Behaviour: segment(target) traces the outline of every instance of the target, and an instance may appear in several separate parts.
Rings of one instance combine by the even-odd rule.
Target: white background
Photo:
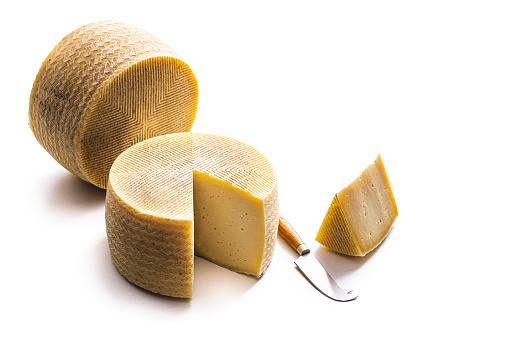
[[[395,337],[400,338],[463,337],[506,338],[509,295],[507,240],[509,235],[507,213],[509,200],[507,115],[509,107],[509,3],[502,1],[347,1],[271,2],[213,1],[118,2],[104,1],[40,1],[29,3],[11,1],[1,6],[1,104],[3,120],[1,138],[2,211],[0,257],[0,338],[165,337],[194,333],[194,337],[295,336],[317,337],[326,334],[339,338]],[[223,269],[196,258],[194,298],[180,301],[149,293],[127,282],[116,270],[110,259],[104,224],[104,191],[79,180],[62,168],[36,141],[28,126],[28,104],[32,84],[44,58],[65,35],[86,23],[112,19],[134,24],[168,43],[189,63],[197,78],[200,92],[199,106],[193,130],[227,135],[254,146],[268,157],[277,172],[281,212],[293,225],[341,286],[357,289],[360,298],[348,303],[334,302],[315,291],[292,264],[297,255],[279,237],[273,260],[265,276],[258,280]],[[323,248],[313,240],[334,194],[355,178],[380,153],[384,161],[400,213],[389,236],[375,251],[363,258],[346,257]]]

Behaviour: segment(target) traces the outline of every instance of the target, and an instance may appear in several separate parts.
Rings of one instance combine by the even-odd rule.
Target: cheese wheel
[[[173,134],[152,138],[130,147],[115,160],[110,172],[106,198],[106,225],[109,247],[113,262],[121,274],[138,286],[163,295],[188,298],[192,296],[193,276],[193,257],[197,255],[228,269],[260,277],[266,270],[272,258],[277,234],[279,212],[276,179],[274,171],[267,159],[257,150],[238,141],[222,136],[189,132]]]
[[[190,131],[196,115],[198,92],[196,79],[190,67],[166,44],[149,34],[133,26],[118,22],[100,22],[86,25],[69,34],[56,46],[43,63],[34,82],[30,98],[29,124],[37,140],[60,164],[77,176],[101,188],[106,188],[109,170],[114,160],[121,152],[138,142],[156,136],[170,133]]]
[[[335,195],[316,237],[317,241],[328,248],[341,253],[354,256],[364,256],[378,246],[388,234],[398,213],[394,197],[385,168],[380,155],[375,161],[363,171],[361,175],[349,185]]]

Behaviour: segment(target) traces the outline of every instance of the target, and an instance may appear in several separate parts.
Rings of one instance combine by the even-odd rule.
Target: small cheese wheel
[[[133,26],[118,22],[100,22],[86,25],[67,35],[52,51],[42,65],[34,82],[30,98],[29,124],[37,140],[60,164],[77,176],[101,188],[106,188],[109,170],[116,157],[123,151],[136,143],[151,137],[170,133],[191,131],[197,108],[198,91],[196,79],[190,67],[167,45],[151,35]]]
[[[388,234],[398,213],[393,193],[380,154],[375,161],[363,171],[361,175],[349,185],[335,195],[316,237],[317,241],[328,248],[341,253],[354,256],[364,256],[378,246]]]
[[[106,227],[110,251],[114,264],[122,275],[135,284],[150,291],[169,296],[187,298],[192,296],[193,276],[193,257],[197,255],[228,269],[259,277],[264,274],[272,258],[277,235],[279,212],[276,179],[274,171],[267,159],[255,149],[238,141],[218,135],[188,132],[155,137],[132,146],[118,157],[111,168],[106,198]]]

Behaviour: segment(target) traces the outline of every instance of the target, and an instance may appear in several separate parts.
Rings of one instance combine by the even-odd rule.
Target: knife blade
[[[310,252],[310,250],[299,235],[287,220],[281,215],[280,216],[278,230],[279,234],[299,255],[299,257],[294,263],[301,272],[316,289],[326,296],[337,301],[350,301],[356,299],[359,295],[352,290],[343,289],[339,286],[318,261]]]

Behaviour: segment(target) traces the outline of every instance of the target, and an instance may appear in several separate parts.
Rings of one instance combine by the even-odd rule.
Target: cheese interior
[[[257,276],[261,275],[265,231],[264,220],[263,201],[244,191],[204,173],[194,171],[193,195],[194,199],[194,228],[195,254],[219,265],[237,271]]]
[[[391,187],[381,158],[379,155],[375,162],[368,166],[357,179],[335,195],[318,233],[316,239],[320,243],[336,251],[350,255],[363,256],[379,245],[389,232],[398,213]]]
[[[121,274],[134,283],[153,292],[176,297],[188,297],[192,296],[193,274],[193,254],[198,255],[228,269],[261,277],[269,265],[275,245],[279,215],[275,174],[267,159],[256,150],[236,140],[210,134],[192,133],[177,133],[148,139],[129,148],[116,159],[111,169],[106,202],[106,225],[112,259]]]

